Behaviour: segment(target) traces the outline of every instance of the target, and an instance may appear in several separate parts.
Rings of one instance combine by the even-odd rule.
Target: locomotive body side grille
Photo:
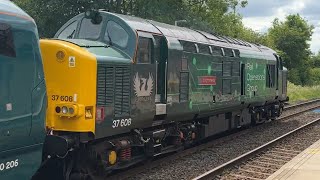
[[[104,64],[98,64],[97,79],[97,106],[112,106],[114,109],[114,113],[115,117],[126,116],[130,114],[130,80],[131,75],[129,66],[112,65]]]

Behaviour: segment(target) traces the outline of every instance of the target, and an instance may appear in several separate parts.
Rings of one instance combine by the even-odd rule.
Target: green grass
[[[308,100],[313,99],[320,98],[320,86],[312,86],[312,87],[296,85],[292,83],[289,82],[288,85],[288,95],[290,99],[290,102],[295,102]]]

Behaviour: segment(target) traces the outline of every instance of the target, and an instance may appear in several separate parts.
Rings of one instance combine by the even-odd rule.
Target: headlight
[[[68,108],[65,106],[62,107],[62,112],[63,114],[67,114],[68,112]]]
[[[84,114],[79,114],[79,104],[58,104],[55,109],[56,115],[60,116],[61,117],[69,117],[69,118],[78,116],[82,116]]]

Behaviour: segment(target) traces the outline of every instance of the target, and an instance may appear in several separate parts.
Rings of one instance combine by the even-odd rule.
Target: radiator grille
[[[115,116],[120,116],[129,115],[130,111],[130,78],[130,70],[129,66],[107,65],[98,65],[97,80],[97,106],[114,106],[114,112]]]

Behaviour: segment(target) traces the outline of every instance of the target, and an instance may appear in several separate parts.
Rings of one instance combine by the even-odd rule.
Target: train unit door
[[[133,89],[132,100],[132,123],[135,123],[134,127],[135,126],[149,127],[153,125],[153,121],[156,113],[156,103],[164,103],[166,99],[165,90],[165,76],[164,71],[166,64],[160,61],[159,62],[160,54],[160,48],[159,39],[156,39],[154,35],[147,33],[143,32],[139,32],[138,47],[136,58],[136,62],[133,67],[133,80],[132,85]],[[163,106],[162,113],[166,112]]]
[[[0,179],[29,179],[39,166],[41,162],[41,152],[42,146],[40,140],[37,144],[34,139],[30,136],[32,124],[32,119],[42,110],[35,112],[33,112],[32,94],[34,93],[34,85],[37,81],[35,58],[33,46],[32,42],[37,42],[37,39],[33,32],[20,29],[16,29],[15,25],[4,22],[0,22],[0,27],[0,143]],[[41,129],[44,130],[43,117]],[[45,134],[43,130],[43,140]],[[35,95],[40,98],[39,94]],[[36,135],[40,138],[39,134]]]

